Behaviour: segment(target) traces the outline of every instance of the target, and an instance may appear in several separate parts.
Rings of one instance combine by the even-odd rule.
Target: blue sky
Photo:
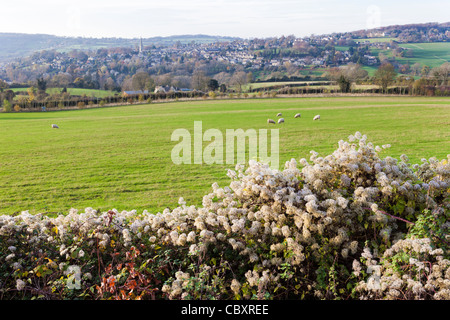
[[[2,17],[0,21],[0,32],[43,33],[64,36],[107,37],[124,37],[128,38],[177,35],[184,34],[201,34],[231,36],[237,36],[245,38],[295,35],[299,37],[318,34],[359,30],[373,27],[400,24],[432,22],[450,22],[450,0],[406,1],[380,0],[376,1],[338,0],[281,0],[277,1],[261,0],[162,0],[158,1],[132,0],[77,0],[73,1],[59,0],[13,0],[2,6]]]

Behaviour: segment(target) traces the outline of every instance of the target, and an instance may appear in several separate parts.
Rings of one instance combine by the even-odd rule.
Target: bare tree
[[[247,78],[247,74],[243,71],[239,71],[234,73],[231,79],[231,83],[238,86],[239,88],[239,92],[242,92],[242,86],[246,84],[248,80]]]
[[[154,82],[153,80],[148,73],[144,72],[139,72],[132,76],[131,80],[133,89],[135,90],[139,90],[143,91],[145,90],[149,90],[154,86]]]
[[[339,67],[337,68],[333,68],[328,72],[328,76],[333,80],[337,82],[342,92],[350,92],[351,86],[353,82],[366,78],[368,76],[368,72],[366,70],[362,69],[361,65],[353,63],[349,63],[348,65]]]
[[[115,81],[110,77],[109,76],[106,80],[105,85],[104,84],[105,88],[106,89],[108,90],[112,90],[116,89],[117,86]]]
[[[122,82],[122,83],[121,87],[123,91],[128,91],[133,90],[132,79],[130,76],[127,76]]]
[[[193,88],[199,90],[203,90],[207,87],[207,83],[208,79],[205,74],[204,71],[200,70],[195,70],[192,76],[191,83],[191,84]]]
[[[186,88],[190,87],[191,83],[191,80],[189,76],[174,76],[172,80],[172,85],[182,88]]]
[[[50,83],[51,86],[54,87],[66,87],[70,85],[73,81],[73,78],[71,74],[67,73],[60,73],[55,75],[54,75]]]
[[[418,76],[419,76],[421,72],[422,66],[421,64],[417,62],[412,65],[410,69],[413,75]]]
[[[441,81],[441,85],[444,86],[447,84],[450,74],[450,63],[448,62],[446,62],[441,65],[441,66],[433,68],[431,71],[431,74],[439,81]]]
[[[397,74],[393,65],[389,63],[385,63],[380,66],[377,70],[374,75],[376,83],[378,83],[384,92],[386,92],[388,86],[394,81]]]
[[[424,65],[422,68],[421,73],[421,75],[425,77],[428,76],[428,75],[430,71],[430,67],[428,65]]]
[[[214,75],[213,78],[217,80],[220,84],[229,84],[231,79],[231,75],[229,73],[225,72],[221,72],[219,73]]]
[[[368,72],[362,68],[362,66],[358,64],[352,63],[350,63],[346,66],[342,67],[344,76],[346,76],[349,80],[353,82],[359,80],[366,78],[368,76]]]

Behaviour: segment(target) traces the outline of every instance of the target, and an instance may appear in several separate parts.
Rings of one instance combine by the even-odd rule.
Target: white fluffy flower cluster
[[[371,275],[368,280],[359,282],[356,290],[362,293],[360,299],[377,299],[382,297],[386,299],[413,299],[420,300],[424,299],[445,300],[450,300],[450,260],[443,258],[444,251],[441,249],[432,249],[430,238],[415,238],[399,240],[385,252],[378,263],[366,247],[364,256],[367,269],[367,273]],[[358,274],[361,270],[360,264],[355,261],[353,265],[354,272]]]
[[[190,275],[189,273],[185,273],[181,271],[179,271],[175,273],[175,280],[173,281],[171,285],[165,284],[162,288],[162,292],[169,294],[169,298],[171,298],[172,299],[182,295],[183,290],[184,289],[182,288],[187,286],[189,282]]]

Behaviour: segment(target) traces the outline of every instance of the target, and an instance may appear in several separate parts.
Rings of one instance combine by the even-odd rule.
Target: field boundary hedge
[[[192,96],[185,93],[176,94],[172,93],[167,94],[133,95],[126,97],[118,97],[96,98],[88,97],[79,99],[76,95],[70,100],[61,101],[59,100],[40,102],[26,103],[16,103],[11,107],[11,111],[2,110],[1,112],[14,112],[13,107],[18,106],[17,112],[31,112],[54,111],[88,109],[94,108],[157,103],[161,103],[183,101],[225,100],[240,99],[260,99],[281,97],[298,97],[296,98],[308,97],[380,97],[384,96],[391,97],[402,95],[403,96],[417,96],[410,94],[409,89],[398,87],[389,88],[387,93],[383,93],[377,88],[352,90],[352,93],[342,93],[338,90],[323,88],[300,88],[290,87],[277,90],[269,90],[250,93],[243,93],[219,94],[212,97],[204,93],[198,93]],[[450,87],[446,91],[441,91],[449,94],[437,96],[446,96],[450,95]],[[434,94],[428,94],[428,96],[434,96]]]
[[[25,211],[16,216],[0,215],[0,299],[114,299],[209,299],[225,300],[244,299],[341,299],[450,300],[449,220],[450,198],[450,156],[440,161],[435,158],[425,159],[419,164],[410,164],[407,156],[403,155],[398,159],[381,156],[390,145],[376,146],[358,131],[345,141],[341,139],[333,154],[321,155],[311,150],[311,158],[287,161],[283,171],[271,170],[268,165],[251,160],[246,168],[242,164],[229,171],[230,186],[221,187],[216,183],[212,184],[212,191],[203,197],[202,207],[189,206],[180,197],[179,207],[159,213],[110,210],[102,213],[87,207],[82,213],[72,208],[68,214],[51,217],[42,214],[32,215]]]

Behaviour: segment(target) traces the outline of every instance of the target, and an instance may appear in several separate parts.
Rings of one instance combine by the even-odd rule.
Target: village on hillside
[[[370,77],[382,63],[390,63],[397,73],[409,79],[413,79],[430,74],[431,69],[445,63],[445,59],[435,60],[436,66],[423,63],[417,59],[417,53],[421,53],[419,44],[437,44],[445,46],[450,44],[450,23],[384,27],[373,30],[364,30],[326,35],[313,35],[299,39],[293,35],[262,39],[233,39],[213,42],[177,41],[171,44],[149,43],[144,39],[137,39],[132,47],[113,47],[81,50],[45,50],[36,52],[28,56],[0,64],[0,88],[4,89],[38,87],[38,82],[46,88],[80,88],[106,90],[127,95],[155,93],[202,91],[206,92],[220,90],[220,92],[241,91],[244,85],[260,82],[301,81],[322,81],[333,80],[331,70],[351,65],[359,65]]]

